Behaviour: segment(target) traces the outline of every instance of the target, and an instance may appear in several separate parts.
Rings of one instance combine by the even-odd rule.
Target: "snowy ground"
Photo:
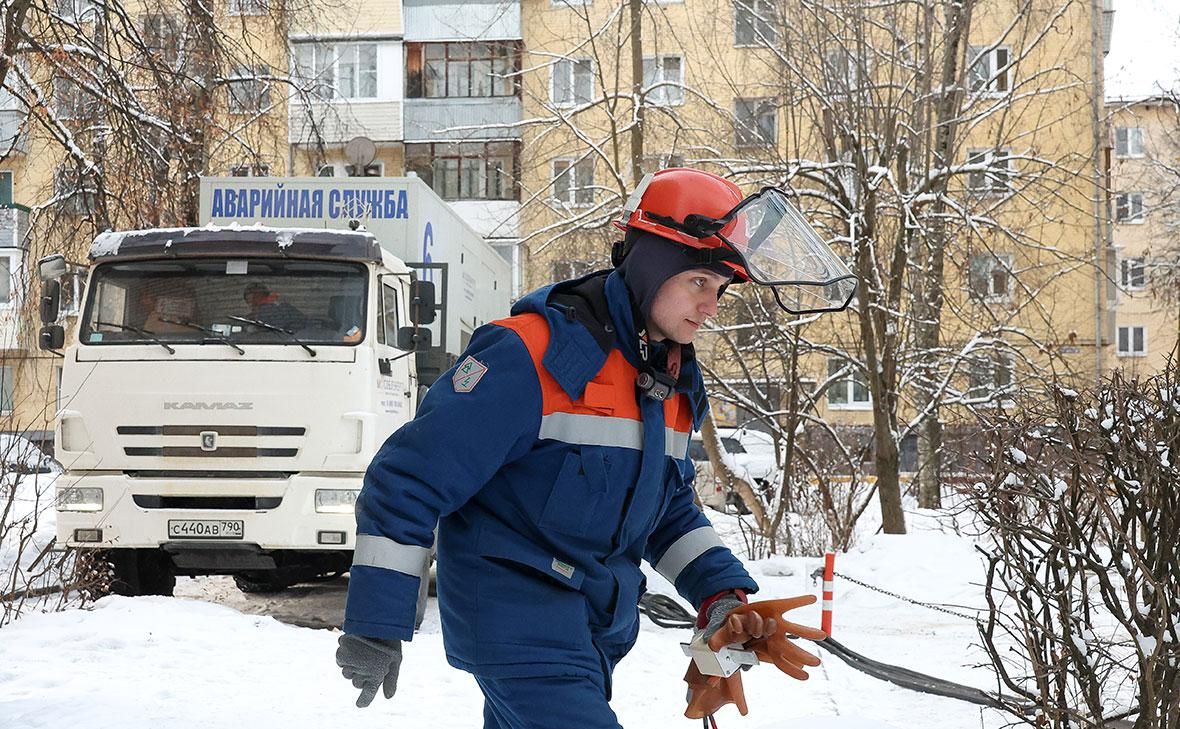
[[[247,727],[255,729],[427,727],[441,729],[479,727],[482,702],[473,680],[446,665],[434,602],[419,635],[407,645],[398,695],[390,702],[380,698],[366,710],[354,708],[355,690],[339,676],[333,661],[337,632],[288,625],[268,616],[252,615],[216,601],[246,606],[224,579],[182,581],[177,598],[105,598],[90,610],[28,615],[0,631],[0,727],[11,729],[77,726],[126,729]],[[968,704],[905,690],[856,672],[823,652],[824,663],[807,682],[796,682],[765,665],[748,672],[744,680],[751,713],[743,719],[731,705],[716,717],[721,729],[843,729],[999,727],[1007,723],[1003,715]],[[836,579],[835,637],[862,655],[985,688],[993,688],[988,671],[971,667],[982,661],[971,622],[924,608]],[[969,540],[947,532],[927,515],[911,515],[911,535],[866,537],[852,553],[838,557],[837,571],[912,598],[961,606],[980,604],[979,565]],[[689,633],[658,628],[645,619],[637,646],[616,672],[614,706],[624,727],[654,729],[699,727],[683,717],[685,659],[678,645]],[[762,586],[760,599],[819,592],[809,577],[820,560],[776,558],[748,565]],[[324,586],[319,599],[328,611],[341,609],[339,584]],[[819,606],[798,611],[795,620],[819,625]],[[667,583],[652,574],[650,589],[667,593]],[[732,527],[731,518],[715,515],[721,531]]]

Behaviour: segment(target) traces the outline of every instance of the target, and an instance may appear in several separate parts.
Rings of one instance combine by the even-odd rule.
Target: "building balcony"
[[[517,40],[522,39],[520,3],[497,0],[480,0],[460,2],[440,2],[429,0],[403,0],[404,38],[408,41],[430,41]]]
[[[522,137],[518,124],[522,117],[522,101],[516,97],[481,97],[477,98],[419,98],[405,100],[404,138],[408,141],[452,141],[475,140],[518,140]]]
[[[402,100],[377,99],[373,100],[345,100],[329,102],[316,102],[309,104],[293,99],[290,105],[288,139],[291,144],[309,144],[319,142],[327,144],[342,144],[357,136],[365,136],[376,142],[394,142],[402,140]]]

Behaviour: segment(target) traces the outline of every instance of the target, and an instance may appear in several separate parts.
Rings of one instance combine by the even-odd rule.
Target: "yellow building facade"
[[[1115,310],[1115,353],[1110,366],[1144,377],[1161,371],[1170,357],[1175,355],[1180,306],[1176,291],[1177,273],[1175,263],[1180,246],[1180,220],[1176,212],[1176,188],[1180,178],[1180,126],[1174,103],[1164,98],[1112,102],[1107,104],[1111,137],[1110,172],[1110,198],[1113,238],[1118,264],[1112,283],[1117,286],[1117,304]]]

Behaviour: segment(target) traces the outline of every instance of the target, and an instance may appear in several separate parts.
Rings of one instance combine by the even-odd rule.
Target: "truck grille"
[[[147,509],[190,509],[247,510],[254,511],[274,509],[281,505],[282,497],[224,496],[179,496],[133,495],[133,501],[137,506]]]
[[[191,437],[195,440],[190,444],[165,445],[161,443],[151,444],[140,439],[136,445],[123,445],[125,455],[134,457],[197,458],[290,458],[298,455],[299,447],[254,446],[238,444],[222,446],[219,441],[225,437],[243,438],[270,437],[299,438],[305,435],[307,428],[287,426],[214,425],[124,425],[116,428],[118,436],[168,436]]]

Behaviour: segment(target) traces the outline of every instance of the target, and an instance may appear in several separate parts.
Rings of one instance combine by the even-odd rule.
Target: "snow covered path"
[[[363,710],[354,708],[355,692],[337,673],[333,659],[337,632],[292,626],[196,598],[108,598],[90,610],[27,616],[0,631],[0,728],[15,729],[85,726],[89,728],[320,729],[324,726],[453,729],[478,727],[482,701],[471,677],[446,665],[434,604],[417,638],[407,645],[398,695]],[[759,667],[744,676],[750,716],[742,717],[730,706],[716,717],[721,729],[843,729],[1001,727],[1007,723],[1003,715],[968,704],[908,691],[860,674],[830,655],[820,653],[825,662],[807,682],[795,682],[769,667]],[[835,637],[865,656],[989,689],[989,672],[970,667],[981,660],[971,622],[879,594],[837,579]],[[874,537],[836,563],[838,571],[919,600],[978,605],[978,562],[967,539],[933,532],[921,532],[902,537]],[[623,726],[633,729],[686,729],[700,725],[683,718],[685,659],[678,645],[689,633],[658,628],[645,619],[637,646],[616,672],[613,704]],[[777,558],[749,563],[766,599],[819,592],[808,577],[819,561]],[[819,624],[818,606],[797,611],[796,621]],[[650,588],[668,593],[667,584],[652,574]]]

